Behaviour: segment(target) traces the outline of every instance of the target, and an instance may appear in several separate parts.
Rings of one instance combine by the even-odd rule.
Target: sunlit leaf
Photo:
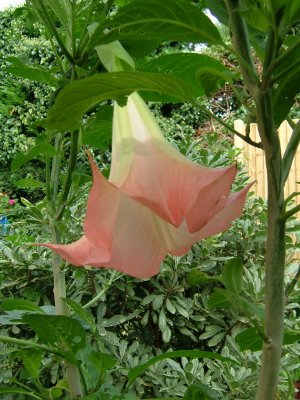
[[[30,149],[27,153],[23,153],[16,156],[13,160],[11,164],[11,170],[14,171],[18,169],[24,164],[33,159],[40,159],[42,155],[43,156],[48,155],[56,155],[57,153],[53,146],[49,144],[45,143],[41,144],[39,144]]]
[[[18,187],[27,189],[30,188],[35,189],[44,187],[44,183],[35,179],[31,178],[23,178],[25,179],[21,179],[15,182],[15,186]]]
[[[54,345],[60,349],[69,351],[75,353],[80,349],[85,348],[86,337],[85,332],[81,324],[76,319],[61,315],[47,315],[29,314],[23,316],[23,321],[28,324],[32,328],[43,343]]]
[[[80,127],[83,114],[102,101],[109,99],[119,100],[135,91],[153,91],[169,95],[178,101],[189,101],[194,100],[197,94],[194,88],[185,81],[177,77],[161,74],[154,74],[142,72],[137,72],[125,71],[127,72],[104,73],[91,76],[71,83],[64,88],[59,94],[54,105],[50,111],[44,125],[54,130],[64,131],[76,129]]]
[[[10,72],[16,76],[42,83],[47,84],[54,87],[58,85],[59,79],[54,76],[49,70],[43,67],[39,66],[31,66],[26,64],[16,57],[8,57],[8,61],[12,64],[5,69]]]
[[[95,44],[107,43],[117,39],[126,42],[139,40],[142,44],[142,40],[157,39],[160,41],[176,41],[198,43],[221,44],[222,39],[217,28],[195,3],[189,0],[163,0],[150,0],[146,1],[140,0],[135,0],[120,8],[113,18],[107,22],[107,24],[99,27],[95,32],[91,42]],[[108,28],[107,33],[103,36],[103,29]]]

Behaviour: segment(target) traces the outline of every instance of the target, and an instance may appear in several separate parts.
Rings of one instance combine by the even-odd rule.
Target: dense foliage
[[[43,164],[39,161],[24,165],[21,172],[18,168],[11,172],[11,164],[14,158],[21,153],[27,153],[35,143],[38,133],[37,122],[45,117],[48,108],[51,95],[51,90],[43,84],[14,76],[6,69],[10,64],[11,57],[20,57],[24,62],[41,65],[50,68],[53,61],[53,56],[47,40],[42,36],[39,28],[28,23],[26,16],[22,18],[15,18],[12,9],[0,12],[1,49],[0,54],[0,72],[1,84],[0,88],[1,98],[0,114],[1,134],[0,165],[0,191],[5,192],[12,196],[20,196],[25,194],[30,197],[36,198],[40,196],[42,192],[33,193],[24,179],[44,179],[44,173]]]

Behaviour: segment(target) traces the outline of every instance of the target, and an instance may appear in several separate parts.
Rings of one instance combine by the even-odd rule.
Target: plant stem
[[[71,133],[71,143],[70,154],[68,164],[67,173],[62,191],[57,213],[56,218],[57,221],[61,220],[62,217],[67,203],[68,197],[70,191],[72,180],[72,176],[76,166],[78,152],[79,140],[79,131],[75,131]]]
[[[63,268],[63,263],[61,257],[57,254],[53,252],[52,255],[52,264],[54,287],[54,296],[55,310],[57,315],[68,315],[68,309],[65,301],[66,295],[66,289],[65,274]],[[65,370],[69,389],[70,399],[74,399],[82,397],[83,394],[79,370],[77,366],[65,360]],[[51,177],[54,183],[54,189],[52,193],[52,201],[57,201],[57,191],[59,176],[59,159],[54,159],[52,166]],[[57,218],[52,218],[51,216],[50,225],[52,243],[60,243],[61,239],[59,231],[57,228]],[[64,185],[64,198],[67,199],[70,188],[71,176],[74,169],[74,160],[68,164],[67,179],[68,183],[67,188]],[[77,152],[75,152],[72,156],[77,158]],[[60,142],[60,137],[57,141]]]
[[[52,253],[52,263],[54,286],[54,292],[55,310],[57,315],[67,315],[69,314],[66,302],[65,301],[66,295],[66,291],[65,274],[62,267],[62,260],[60,256],[53,252]],[[69,391],[70,399],[75,399],[81,397],[83,394],[80,376],[78,368],[76,365],[72,364],[65,360],[65,368]],[[55,226],[55,220],[53,220],[51,224],[51,228],[52,238],[53,243],[59,243],[61,242],[59,233]]]
[[[23,347],[29,347],[39,349],[43,351],[51,353],[56,355],[60,357],[63,357],[63,353],[60,352],[46,345],[36,343],[32,341],[9,337],[10,336],[5,336],[1,335],[0,338],[0,342],[12,344]]]
[[[100,292],[91,300],[89,302],[82,306],[82,308],[88,308],[98,302],[98,301],[103,295],[110,287],[114,281],[118,279],[121,275],[118,271],[114,270],[111,275],[110,279],[109,280],[104,286]]]
[[[284,326],[284,309],[285,305],[284,282],[285,250],[285,221],[284,214],[285,210],[284,195],[284,184],[282,176],[282,162],[279,138],[273,122],[270,92],[261,92],[255,100],[257,109],[258,127],[265,152],[268,186],[268,226],[265,263],[266,272],[265,285],[265,334],[268,338],[268,342],[265,342],[263,347],[262,362],[257,392],[256,396],[256,400],[274,400],[276,396],[282,349]]]
[[[240,0],[225,0],[230,20],[230,26],[232,33],[232,39],[235,50],[239,57],[239,62],[245,85],[255,102],[258,128],[262,143],[262,147],[265,152],[268,186],[268,226],[265,263],[266,272],[265,285],[265,330],[264,335],[266,339],[263,346],[262,363],[256,396],[255,400],[275,400],[280,366],[284,326],[284,308],[285,304],[284,283],[285,248],[285,221],[284,214],[285,210],[284,195],[284,181],[282,171],[282,163],[280,143],[274,123],[271,100],[271,83],[266,75],[260,83],[256,77],[255,68],[251,54],[249,42],[249,36],[246,25],[239,11],[241,4]],[[266,51],[265,58],[266,62],[265,69],[269,66],[276,54],[277,47],[272,38]],[[287,162],[287,170],[289,162]]]

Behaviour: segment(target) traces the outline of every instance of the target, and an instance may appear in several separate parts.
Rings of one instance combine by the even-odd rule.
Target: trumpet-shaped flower
[[[101,173],[90,156],[93,177],[93,182],[88,201],[87,211],[83,227],[84,235],[76,242],[64,245],[54,244],[43,244],[55,251],[72,264],[77,266],[88,265],[95,267],[106,267],[113,268],[138,278],[148,278],[158,273],[160,264],[166,254],[179,255],[186,253],[195,242],[228,229],[232,221],[239,216],[242,212],[249,186],[236,193],[230,193],[230,189],[236,174],[236,165],[218,169],[206,168],[191,162],[174,149],[163,137],[153,116],[137,93],[130,95],[126,107],[115,105],[113,127],[113,143],[111,173],[108,182]]]
[[[114,109],[112,158],[111,171],[109,180],[117,186],[122,191],[148,207],[166,221],[178,227],[185,221],[189,232],[195,232],[205,225],[209,219],[222,205],[229,194],[232,183],[236,174],[236,165],[225,168],[213,169],[197,165],[186,158],[167,142],[160,130],[151,112],[138,94],[134,93],[128,99],[127,106],[123,107],[116,105]]]

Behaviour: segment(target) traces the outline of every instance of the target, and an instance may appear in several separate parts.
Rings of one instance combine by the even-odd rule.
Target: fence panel
[[[257,196],[267,199],[267,178],[264,155],[264,152],[260,149],[250,145],[237,136],[235,134],[234,141],[235,147],[242,149],[241,158],[248,168],[250,178],[257,181],[257,184],[253,186],[253,190]],[[285,186],[285,198],[294,192],[300,191],[300,185],[296,183],[300,181],[300,149],[299,149],[292,164],[291,170]],[[292,129],[287,121],[283,121],[278,130],[281,146],[282,153],[284,153],[289,140],[292,133]],[[252,123],[250,126],[250,137],[257,142],[260,141],[258,129],[256,123]],[[235,130],[245,135],[246,125],[242,120],[236,120],[234,123]],[[300,199],[296,201],[298,205],[300,203]],[[297,217],[300,218],[300,212]]]

